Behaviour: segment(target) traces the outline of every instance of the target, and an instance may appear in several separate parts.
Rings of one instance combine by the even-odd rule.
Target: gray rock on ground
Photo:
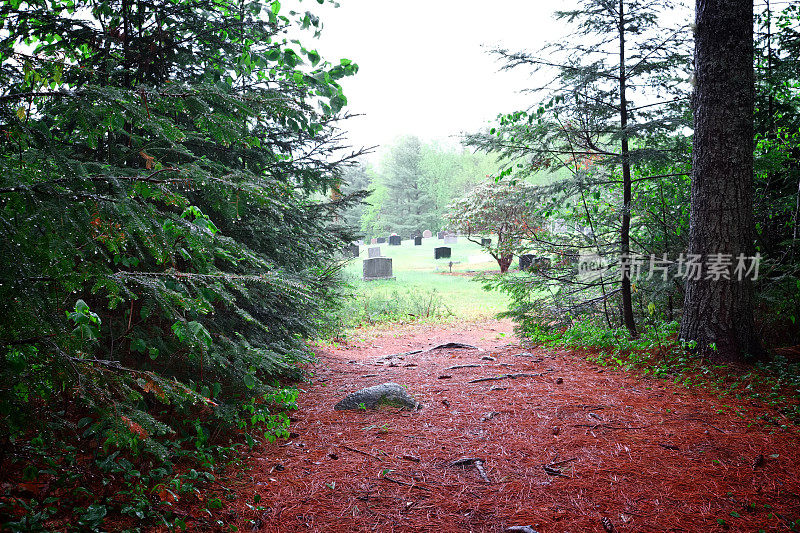
[[[351,410],[360,409],[362,405],[367,409],[374,409],[382,405],[412,409],[417,409],[421,408],[421,403],[417,402],[400,384],[390,382],[366,388],[350,394],[337,403],[334,407],[335,410]]]

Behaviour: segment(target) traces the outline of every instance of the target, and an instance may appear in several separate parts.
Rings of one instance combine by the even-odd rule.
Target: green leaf
[[[130,344],[131,351],[135,352],[139,352],[144,353],[147,347],[145,341],[142,339],[138,338],[134,340]]]

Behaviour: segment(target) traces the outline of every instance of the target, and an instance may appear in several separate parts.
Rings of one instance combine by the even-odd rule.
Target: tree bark
[[[731,270],[730,279],[710,280],[706,270],[710,254],[730,254],[734,265],[739,254],[753,255],[753,125],[754,103],[753,38],[753,0],[696,0],[695,69],[696,85],[693,99],[694,115],[694,140],[689,242],[689,254],[700,254],[705,267],[699,279],[687,279],[680,337],[685,341],[696,341],[698,351],[718,360],[736,361],[747,355],[761,352],[753,321],[753,292],[751,279],[738,280]]]
[[[632,305],[632,291],[629,264],[627,260],[630,256],[630,230],[632,191],[632,184],[627,126],[628,127],[627,79],[625,45],[625,5],[624,0],[619,0],[619,66],[621,148],[623,183],[623,204],[620,233],[621,273],[622,314],[624,323],[632,337],[638,337]]]

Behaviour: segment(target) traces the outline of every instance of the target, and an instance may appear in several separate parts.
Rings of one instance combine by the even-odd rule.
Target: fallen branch
[[[682,420],[691,421],[698,421],[706,424],[712,428],[722,433],[728,433],[728,432],[715,426],[703,419],[695,417],[691,417],[689,418],[681,418]]]
[[[469,368],[476,368],[483,367],[483,365],[479,364],[466,364],[462,365],[455,365],[447,368],[446,370],[451,370]]]
[[[447,342],[449,343],[440,344],[425,351],[428,352],[440,349],[465,349],[482,350],[478,347],[473,345],[465,344],[457,342]]]
[[[631,430],[644,429],[649,427],[652,425],[638,426],[616,426],[611,424],[605,423],[594,424],[596,425],[588,424],[575,424],[571,427],[587,427],[586,433],[588,433],[599,427],[603,427],[608,429],[617,430]]]
[[[452,461],[450,464],[451,467],[458,466],[463,466],[474,465],[480,476],[485,483],[491,483],[487,475],[483,466],[483,461],[481,458],[469,457],[465,457]]]
[[[343,448],[353,452],[359,453],[368,456],[372,457],[376,459],[381,460],[381,458],[374,454],[345,445],[342,445]]]
[[[561,469],[561,466],[574,461],[577,461],[578,457],[574,457],[564,460],[551,462],[547,464],[543,464],[542,466],[545,472],[549,475],[563,477],[570,477],[563,473]]]
[[[553,476],[562,477],[570,477],[565,474],[558,468],[553,467],[546,465],[542,465],[543,470],[549,475]]]
[[[465,458],[460,458],[455,460],[451,462],[449,466],[453,467],[456,466],[465,466],[473,464],[477,461],[483,462],[481,458],[467,457],[463,457]]]
[[[415,484],[406,482],[399,480],[384,475],[380,478],[397,484],[398,484],[410,487],[411,488],[417,488],[415,489],[430,491],[430,489],[426,487],[417,485]]]
[[[469,381],[469,383],[477,383],[490,381],[494,381],[506,379],[528,378],[531,377],[539,377],[544,375],[544,373],[533,374],[525,373],[518,373],[514,374],[507,374],[496,376],[480,378],[473,380]]]

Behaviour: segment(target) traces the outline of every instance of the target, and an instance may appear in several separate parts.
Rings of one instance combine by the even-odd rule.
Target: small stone
[[[559,377],[559,378],[556,379],[556,384],[561,384],[563,383],[563,379]]]
[[[530,526],[511,526],[503,530],[507,533],[539,533]]]
[[[489,389],[491,391],[502,391],[507,390],[507,387],[499,386],[494,386]]]
[[[449,379],[453,377],[451,375],[443,374],[438,376],[438,379]]]
[[[482,360],[491,361],[495,361],[496,359],[496,358],[492,356],[486,355],[481,358]]]
[[[556,436],[560,434],[560,427],[556,426],[552,428],[552,433],[555,437]]]

